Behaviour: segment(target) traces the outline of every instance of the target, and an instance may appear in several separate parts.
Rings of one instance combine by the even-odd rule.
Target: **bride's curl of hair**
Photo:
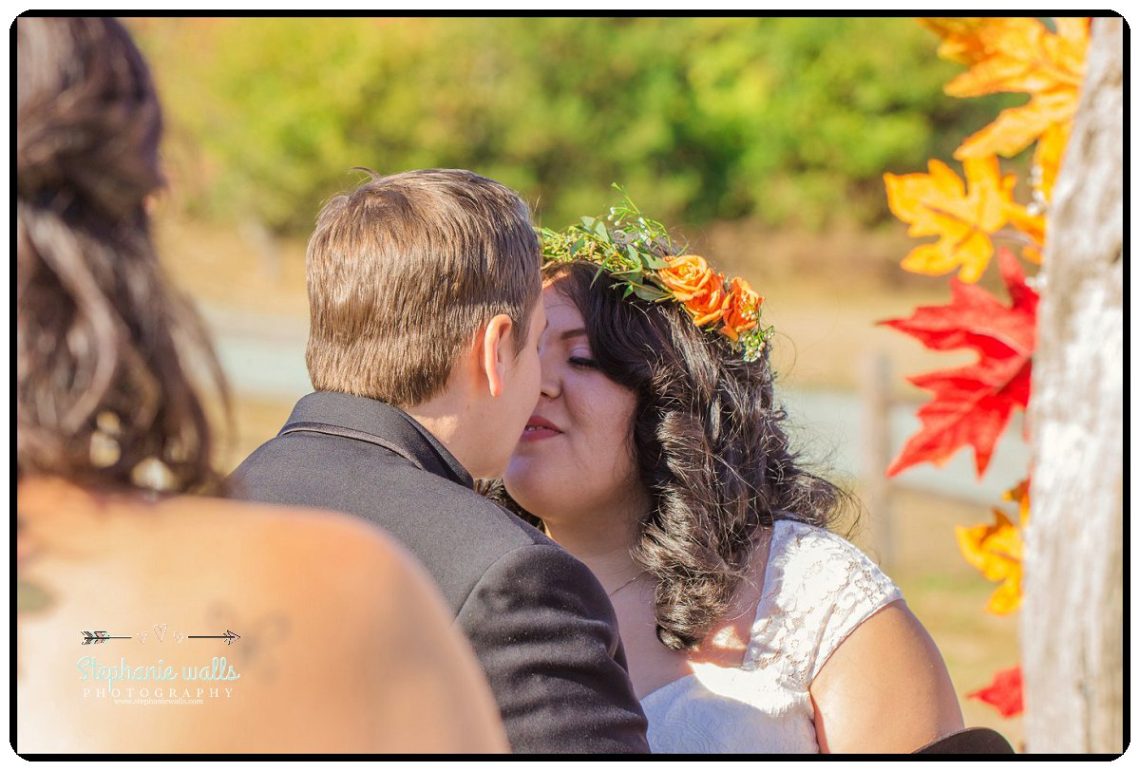
[[[187,370],[204,367],[229,410],[220,370],[195,312],[168,287],[152,246],[146,200],[163,185],[157,149],[161,134],[161,113],[148,68],[125,28],[110,18],[21,18],[16,21],[17,44],[16,251],[17,472],[134,485],[136,469],[142,461],[158,460],[169,473],[166,489],[182,490],[215,488],[219,480],[211,465],[211,432],[203,400]],[[115,449],[100,456],[93,449],[100,442]]]
[[[592,353],[603,374],[637,394],[631,437],[640,478],[651,498],[650,512],[642,521],[632,555],[636,563],[656,579],[655,602],[658,639],[671,650],[690,648],[703,640],[712,625],[727,614],[732,596],[746,575],[759,530],[770,528],[776,519],[791,519],[822,527],[830,526],[849,497],[838,487],[806,470],[791,448],[784,426],[785,412],[774,403],[773,378],[766,350],[757,361],[747,362],[720,335],[698,329],[679,303],[651,304],[623,296],[612,280],[589,263],[569,263],[548,267],[545,275],[582,312]]]

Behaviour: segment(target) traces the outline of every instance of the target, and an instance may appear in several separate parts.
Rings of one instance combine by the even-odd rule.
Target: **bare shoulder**
[[[420,565],[401,544],[376,525],[340,512],[204,498],[182,499],[176,502],[189,516],[177,518],[182,522],[170,534],[193,551],[212,554],[227,561],[230,585],[247,587],[252,595],[290,597],[296,612],[323,615],[343,602],[355,605],[355,610],[340,621],[346,625],[374,623],[376,614],[405,613],[409,603],[432,605],[436,590]]]
[[[364,746],[373,751],[501,751],[507,747],[495,703],[467,642],[452,627],[452,616],[424,568],[396,540],[371,523],[344,514],[300,508],[282,508],[221,501],[207,516],[245,518],[225,551],[236,564],[228,584],[241,589],[229,605],[262,639],[253,641],[289,670],[289,678],[275,677],[272,670],[250,662],[250,674],[260,687],[249,698],[248,709],[273,714],[282,702],[298,692],[325,694],[321,717],[304,716],[294,728],[303,737],[316,724],[342,736],[345,746]],[[434,715],[429,724],[422,721],[425,714]],[[268,620],[282,619],[275,627]]]
[[[504,751],[509,748],[493,697],[467,641],[453,627],[453,618],[425,569],[397,541],[372,524],[347,515],[312,510],[267,508],[263,521],[253,520],[244,542],[257,545],[261,556],[245,578],[272,602],[290,609],[293,631],[286,652],[295,667],[291,687],[338,695],[327,707],[329,714],[337,713],[337,730],[353,731],[374,749],[386,752]],[[265,705],[273,705],[281,695],[267,689]]]
[[[838,647],[821,669],[813,681],[813,689],[829,686],[852,666],[864,667],[868,665],[893,667],[899,662],[940,656],[932,639],[903,600],[898,600],[884,606],[856,627]]]
[[[202,547],[223,550],[240,550],[244,558],[258,560],[265,569],[277,562],[295,566],[298,559],[335,559],[342,570],[406,571],[414,562],[402,546],[378,526],[344,513],[300,507],[290,507],[211,498],[184,498],[167,502],[163,517],[169,522],[173,536],[196,542]]]
[[[389,536],[371,524],[342,514],[185,496],[155,502],[137,494],[94,494],[74,488],[28,490],[19,503],[32,556],[21,567],[22,576],[44,587],[53,600],[48,610],[20,621],[25,679],[41,686],[24,706],[40,733],[23,737],[30,743],[73,751],[116,750],[157,751],[194,747],[196,751],[369,752],[496,750],[506,747],[492,698],[467,645],[451,627],[451,617],[423,569]],[[171,723],[172,710],[153,710],[125,722],[113,711],[87,709],[75,696],[74,653],[57,644],[92,623],[93,616],[101,627],[127,634],[121,655],[135,664],[161,660],[178,671],[196,671],[213,656],[228,682],[207,708]],[[236,634],[227,643],[189,639],[204,632],[210,635]],[[443,715],[424,725],[422,714]]]
[[[904,601],[898,600],[886,605],[858,625],[836,649],[813,680],[810,691],[816,710],[817,737],[822,750],[834,752],[908,752],[961,728],[963,723],[956,695],[944,662],[934,641]]]

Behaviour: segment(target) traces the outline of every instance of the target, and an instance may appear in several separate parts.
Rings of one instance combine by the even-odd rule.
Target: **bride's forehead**
[[[545,287],[543,293],[543,302],[548,323],[552,327],[557,325],[576,324],[580,326],[583,320],[583,316],[575,304],[563,293],[552,287]]]

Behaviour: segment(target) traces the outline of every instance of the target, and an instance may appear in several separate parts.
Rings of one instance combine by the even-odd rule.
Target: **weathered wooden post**
[[[1121,18],[1096,18],[1093,22],[1086,74],[1073,132],[1054,191],[1043,269],[1031,406],[1033,457],[1030,522],[1027,529],[1024,560],[1024,603],[1021,614],[1026,750],[1036,753],[1119,753],[1123,751],[1123,328],[1123,185],[1125,170],[1123,123],[1123,24]]]

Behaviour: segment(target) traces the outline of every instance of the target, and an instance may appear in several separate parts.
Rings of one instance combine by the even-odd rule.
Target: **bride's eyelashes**
[[[585,369],[598,369],[598,365],[597,361],[591,358],[576,356],[572,356],[567,360],[572,366]]]

